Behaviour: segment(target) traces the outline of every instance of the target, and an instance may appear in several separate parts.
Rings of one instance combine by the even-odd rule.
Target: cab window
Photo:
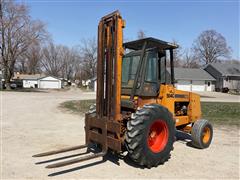
[[[152,82],[156,82],[157,80],[157,54],[155,53],[149,52],[151,53],[148,53],[147,63],[147,67],[146,72],[145,81]]]

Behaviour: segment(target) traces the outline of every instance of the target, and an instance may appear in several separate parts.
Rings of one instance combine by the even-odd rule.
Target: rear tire
[[[208,148],[211,143],[213,135],[213,128],[209,121],[204,119],[199,119],[201,120],[197,120],[194,124],[191,131],[192,139],[192,144],[193,146],[201,149]]]
[[[150,105],[145,105],[142,109],[138,110],[134,115],[133,113],[131,120],[127,124],[126,141],[125,139],[126,145],[126,149],[127,147],[129,157],[136,163],[142,166],[145,166],[149,168],[154,167],[160,164],[162,164],[169,159],[170,155],[170,151],[173,150],[173,145],[175,137],[175,126],[172,115],[168,110],[168,109],[160,105],[156,104],[152,104]]]

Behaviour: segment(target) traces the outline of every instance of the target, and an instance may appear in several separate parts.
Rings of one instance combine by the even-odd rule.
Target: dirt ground
[[[82,144],[84,143],[84,117],[79,115],[63,112],[58,107],[59,103],[69,100],[89,99],[94,98],[94,93],[83,93],[78,90],[71,90],[63,92],[61,91],[41,92],[0,92],[1,96],[1,130],[2,134],[1,141],[2,152],[1,161],[2,179],[48,179],[46,178],[79,179],[100,179],[104,178],[109,179],[117,179],[121,178],[128,179],[158,179],[162,178],[181,179],[192,178],[190,179],[209,178],[214,178],[239,179],[239,129],[235,127],[214,127],[214,136],[212,144],[209,149],[201,150],[190,147],[186,141],[180,140],[174,144],[174,150],[171,154],[170,160],[163,165],[150,169],[142,169],[134,165],[126,158],[115,158],[109,155],[105,158],[105,162],[100,158],[86,162],[55,169],[46,169],[44,161],[50,160],[68,155],[75,155],[85,151],[79,150],[44,158],[33,158],[32,155],[53,149]]]

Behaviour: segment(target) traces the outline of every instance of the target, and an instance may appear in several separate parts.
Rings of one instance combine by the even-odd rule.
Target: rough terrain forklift
[[[103,156],[108,152],[121,153],[127,151],[130,158],[138,164],[149,168],[157,166],[167,161],[173,148],[176,130],[182,131],[191,134],[193,145],[198,148],[207,148],[211,143],[213,132],[212,126],[207,120],[201,119],[201,115],[200,96],[194,93],[178,90],[174,87],[174,50],[179,46],[164,41],[153,38],[147,38],[129,42],[123,44],[123,29],[125,26],[125,22],[118,11],[117,11],[102,18],[98,27],[98,46],[97,69],[97,87],[96,106],[92,105],[85,116],[85,130],[86,140],[84,145],[67,148],[35,155],[35,157],[40,157],[83,148],[98,147],[101,151],[93,154],[46,166],[52,168],[59,167]],[[170,62],[170,70],[167,69],[167,58]]]

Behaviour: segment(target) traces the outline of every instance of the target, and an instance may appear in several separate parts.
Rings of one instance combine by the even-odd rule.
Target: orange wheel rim
[[[151,125],[148,137],[148,146],[151,150],[152,152],[157,153],[162,151],[165,147],[168,141],[169,133],[168,127],[166,122],[162,120],[157,120]]]
[[[209,142],[211,134],[211,132],[209,127],[205,127],[203,131],[203,142],[206,144]]]

